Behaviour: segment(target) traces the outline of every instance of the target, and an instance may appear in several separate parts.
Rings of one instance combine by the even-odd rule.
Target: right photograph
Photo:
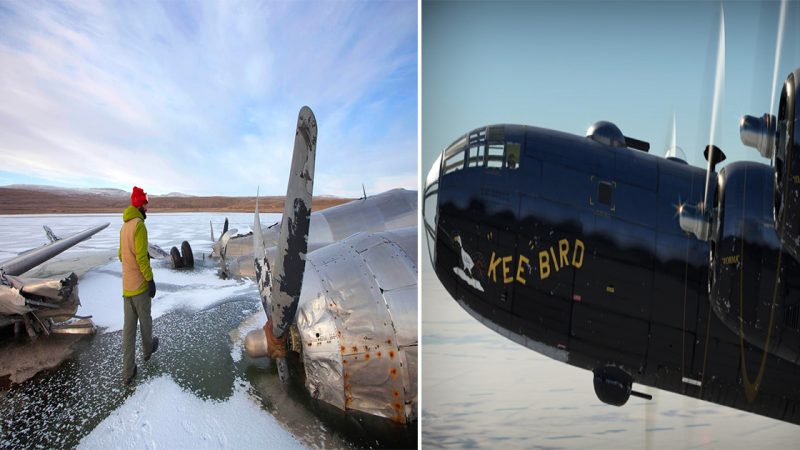
[[[422,349],[421,414],[422,448],[790,448],[800,440],[800,70],[800,4],[796,2],[421,2],[421,175],[423,229],[420,261]]]

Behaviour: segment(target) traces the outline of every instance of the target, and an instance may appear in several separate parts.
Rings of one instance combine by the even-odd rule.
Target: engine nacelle
[[[797,101],[798,85],[800,81],[800,69],[797,69],[789,75],[784,83],[779,102],[778,112],[775,157],[776,176],[775,181],[775,215],[778,233],[785,247],[795,259],[800,260],[800,141],[799,128],[797,123],[800,118],[800,105]]]
[[[758,117],[746,115],[740,120],[740,138],[745,145],[756,148],[763,157],[774,159],[775,174],[773,206],[774,216],[778,234],[784,247],[796,260],[800,260],[800,154],[800,130],[797,123],[800,118],[800,105],[797,101],[798,87],[800,83],[800,69],[796,69],[785,80],[780,97],[777,117],[768,114]]]
[[[796,361],[800,355],[797,329],[785,326],[786,302],[789,290],[786,281],[796,275],[798,266],[786,252],[779,258],[782,247],[775,225],[773,186],[775,177],[773,169],[767,165],[753,162],[735,162],[722,169],[718,176],[718,187],[714,204],[716,212],[710,242],[709,291],[712,308],[717,316],[729,329],[749,343],[791,361]]]

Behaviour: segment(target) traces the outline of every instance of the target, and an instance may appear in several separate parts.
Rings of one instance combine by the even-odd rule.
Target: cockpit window
[[[487,130],[487,142],[486,167],[498,169],[503,166],[505,145],[504,136],[504,128],[500,126],[490,127]]]
[[[460,151],[455,153],[446,160],[444,165],[443,174],[447,174],[464,168],[464,152]]]
[[[467,144],[466,135],[464,135],[453,143],[443,152],[444,158],[444,164],[442,168],[442,175],[450,173],[464,168],[464,158],[465,148]]]
[[[500,143],[496,143],[488,145],[488,150],[486,161],[487,161],[486,167],[491,168],[501,168],[503,164],[504,152],[504,144]]]
[[[505,144],[506,156],[506,168],[513,170],[515,170],[519,167],[520,157],[520,151],[521,145],[518,143],[508,142]]]
[[[470,134],[469,139],[469,153],[467,165],[469,167],[481,167],[484,165],[484,161],[486,150],[485,130],[480,130]]]
[[[448,147],[443,153],[444,162],[441,173],[443,175],[465,168],[473,167],[477,168],[484,167],[490,169],[505,169],[515,170],[519,168],[521,153],[521,144],[516,142],[505,142],[505,131],[503,125],[476,130],[468,135],[463,136]]]

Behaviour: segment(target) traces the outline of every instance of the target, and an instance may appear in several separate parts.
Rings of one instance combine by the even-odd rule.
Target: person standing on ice
[[[134,186],[131,197],[131,204],[123,212],[123,225],[120,232],[119,258],[122,264],[123,301],[124,307],[123,345],[123,366],[122,375],[124,385],[130,385],[137,373],[137,367],[135,363],[135,347],[137,328],[137,320],[141,327],[144,361],[147,362],[158,347],[158,338],[152,336],[151,300],[157,293],[148,253],[148,236],[145,223],[148,199],[147,195],[141,188]]]

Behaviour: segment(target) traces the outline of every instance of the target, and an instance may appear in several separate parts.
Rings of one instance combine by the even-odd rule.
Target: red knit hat
[[[138,187],[134,186],[131,196],[131,202],[132,206],[138,208],[143,205],[148,203],[148,198],[146,192],[142,189]]]

